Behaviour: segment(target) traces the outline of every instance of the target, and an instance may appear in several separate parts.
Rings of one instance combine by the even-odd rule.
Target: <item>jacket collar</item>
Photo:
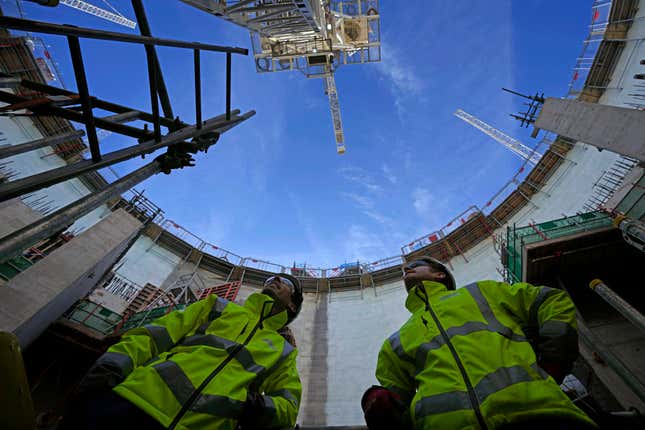
[[[252,293],[246,300],[243,307],[259,317],[263,326],[270,329],[277,330],[283,327],[287,323],[288,315],[286,309],[274,315],[270,315],[274,305],[275,305],[275,300],[271,297],[267,295],[259,293]]]
[[[425,308],[426,302],[430,300],[431,297],[444,293],[448,291],[447,287],[441,283],[433,281],[422,281],[421,283],[414,287],[408,292],[408,296],[405,305],[408,310],[413,313],[421,308]]]

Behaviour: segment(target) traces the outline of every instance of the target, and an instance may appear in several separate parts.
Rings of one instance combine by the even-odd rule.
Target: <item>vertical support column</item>
[[[149,81],[150,90],[151,108],[153,116],[154,137],[156,142],[161,142],[161,132],[160,117],[158,97],[157,76],[154,59],[155,59],[154,46],[150,45],[146,45],[145,47]]]
[[[228,122],[231,118],[231,70],[232,54],[228,51],[226,54],[226,119]]]
[[[196,122],[196,128],[201,130],[202,126],[202,112],[201,89],[201,69],[200,52],[198,49],[194,49],[194,74],[195,96],[196,112],[195,110]],[[226,113],[230,115],[228,111]]]
[[[158,95],[165,117],[172,120],[174,117],[170,101],[159,61],[155,48],[153,48],[153,59],[154,65],[158,78]],[[133,9],[142,35],[150,37],[152,36],[151,31],[143,5],[141,0],[132,0]]]
[[[85,124],[93,163],[101,160],[101,156],[92,108],[82,56],[80,45],[78,38],[73,36],[68,36],[67,38],[78,90],[82,108],[83,120]]]

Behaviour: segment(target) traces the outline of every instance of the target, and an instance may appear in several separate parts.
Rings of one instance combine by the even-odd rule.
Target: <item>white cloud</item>
[[[355,204],[364,209],[370,209],[374,207],[374,200],[371,198],[364,195],[356,194],[358,193],[341,192],[341,196],[345,198],[354,202]]]
[[[359,208],[363,214],[380,224],[391,226],[393,225],[393,220],[389,217],[379,212],[376,208],[376,203],[373,198],[355,193],[343,192],[342,191],[341,196],[351,201]]]
[[[378,183],[367,171],[361,168],[352,166],[350,167],[344,167],[338,170],[339,172],[344,179],[355,183],[365,188],[369,191],[373,193],[379,193],[384,191],[383,186]]]
[[[386,164],[385,163],[382,167],[383,172],[385,176],[385,177],[391,184],[396,185],[398,181],[398,179],[395,175],[392,169]]]
[[[416,188],[412,193],[413,205],[417,213],[421,216],[425,217],[429,215],[431,211],[431,207],[434,199],[431,193],[427,189],[421,188]]]
[[[375,261],[388,255],[388,250],[380,236],[368,231],[363,227],[358,225],[351,225],[346,234],[346,239],[343,245],[344,255],[348,261],[353,261],[370,262]]]
[[[424,82],[415,72],[415,68],[410,64],[406,64],[405,57],[398,48],[382,39],[381,47],[382,53],[382,60],[375,69],[389,84],[389,88],[394,98],[394,103],[400,117],[406,113],[405,104],[408,99],[415,99],[422,93],[425,88]]]
[[[363,213],[377,222],[381,224],[390,224],[392,223],[392,219],[376,211],[372,210],[364,210]]]

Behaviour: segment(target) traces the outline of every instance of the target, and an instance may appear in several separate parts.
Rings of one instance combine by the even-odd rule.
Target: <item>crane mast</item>
[[[380,20],[378,0],[240,0],[236,1],[214,0],[182,0],[183,2],[242,27],[250,31],[255,64],[257,73],[267,73],[285,71],[300,71],[308,78],[318,78],[323,80],[325,93],[328,97],[337,151],[340,155],[345,152],[344,134],[338,95],[335,82],[335,72],[342,65],[371,63],[381,61],[380,38]]]
[[[543,155],[526,146],[516,139],[504,133],[472,115],[469,114],[460,109],[459,109],[453,114],[458,118],[464,121],[483,132],[524,160],[528,160],[530,164],[535,165],[538,163],[542,156]]]

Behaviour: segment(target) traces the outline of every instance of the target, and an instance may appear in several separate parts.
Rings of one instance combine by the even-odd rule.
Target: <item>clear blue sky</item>
[[[381,1],[382,63],[342,67],[336,74],[348,152],[340,157],[335,151],[330,115],[321,80],[308,80],[297,72],[257,75],[251,57],[233,58],[233,106],[244,110],[255,109],[258,115],[227,134],[206,154],[197,156],[197,167],[155,177],[138,187],[164,209],[167,216],[215,244],[241,254],[289,265],[295,262],[331,268],[348,261],[371,261],[400,253],[401,246],[440,227],[473,203],[481,207],[519,168],[521,161],[489,138],[452,115],[459,107],[533,146],[538,143],[507,114],[521,109],[521,101],[501,91],[502,86],[529,92],[540,90],[551,96],[564,95],[591,18],[591,0],[536,0],[483,2],[478,0]],[[141,109],[149,109],[144,51],[142,47],[98,41],[82,41],[92,94]],[[174,0],[144,0],[150,23],[155,36],[251,48],[247,31]],[[176,114],[188,122],[194,122],[192,52],[162,47],[159,53]],[[224,56],[206,52],[203,57],[204,116],[216,116],[224,110]],[[63,6],[51,10],[26,3],[27,18],[119,31],[131,31]],[[47,37],[68,86],[75,86],[64,37]],[[108,149],[130,144],[124,137],[110,136],[102,144]],[[125,16],[134,17],[129,0],[110,0]],[[142,162],[137,160],[116,166],[122,175]]]

